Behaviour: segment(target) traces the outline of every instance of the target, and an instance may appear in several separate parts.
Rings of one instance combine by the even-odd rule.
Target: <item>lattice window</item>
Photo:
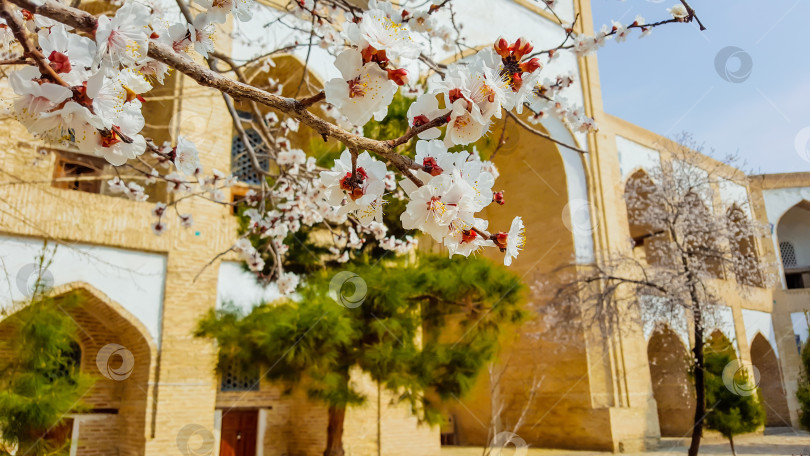
[[[259,391],[259,374],[255,371],[246,371],[237,367],[239,366],[229,365],[222,370],[221,379],[221,391]]]
[[[797,260],[796,256],[795,249],[792,243],[787,241],[783,242],[780,242],[780,250],[784,268],[785,267],[788,268],[797,267]]]
[[[231,167],[231,172],[239,181],[250,184],[259,185],[262,180],[262,175],[257,172],[254,166],[241,137],[235,136],[232,142]],[[266,147],[263,143],[259,134],[254,129],[246,130],[249,141],[257,156],[259,164],[263,170],[267,171],[269,168],[269,157],[266,151]]]

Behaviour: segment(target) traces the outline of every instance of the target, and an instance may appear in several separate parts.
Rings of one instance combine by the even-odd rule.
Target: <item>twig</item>
[[[695,10],[685,1],[687,0],[680,0],[680,1],[684,6],[686,8],[689,15],[689,19],[687,20],[691,21],[694,17],[694,19],[698,24],[701,31],[705,31],[707,29],[706,28],[697,16]]]
[[[508,115],[518,123],[522,127],[531,133],[574,151],[583,154],[587,154],[588,152],[582,149],[567,144],[561,141],[554,138],[548,134],[533,128],[522,120],[516,115],[510,111],[506,111]]]

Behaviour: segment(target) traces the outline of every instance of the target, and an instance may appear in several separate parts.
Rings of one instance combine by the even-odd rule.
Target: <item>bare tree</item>
[[[483,449],[482,456],[500,456],[502,450],[507,444],[511,443],[517,446],[525,442],[518,437],[521,428],[526,424],[526,420],[542,384],[544,376],[538,377],[537,373],[533,371],[531,383],[527,386],[526,395],[518,400],[506,398],[502,392],[502,380],[505,373],[509,370],[511,363],[511,357],[499,365],[491,362],[488,367],[490,390],[490,406],[491,414],[487,439],[488,445]],[[508,410],[519,410],[517,417],[513,422],[507,420],[503,413]]]
[[[642,322],[674,321],[685,318],[693,333],[692,360],[696,406],[689,456],[697,456],[706,412],[704,374],[704,347],[707,335],[719,317],[719,286],[725,281],[734,281],[741,292],[766,285],[774,279],[763,272],[769,269],[757,255],[757,238],[764,237],[767,231],[753,219],[745,197],[738,201],[723,201],[720,189],[734,185],[734,180],[745,178],[742,172],[729,172],[731,159],[722,162],[711,159],[702,153],[703,148],[685,133],[663,147],[661,165],[653,169],[638,172],[627,182],[625,196],[633,249],[610,253],[594,264],[563,267],[557,271],[557,285],[545,318],[582,326],[597,325],[605,337],[626,328],[638,328]]]

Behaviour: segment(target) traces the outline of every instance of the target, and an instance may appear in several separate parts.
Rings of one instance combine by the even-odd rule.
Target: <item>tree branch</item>
[[[46,57],[29,41],[25,31],[24,26],[12,10],[7,0],[0,0],[0,15],[11,29],[14,36],[20,44],[24,51],[23,55],[34,59],[42,74],[46,75],[56,83],[70,89],[70,85],[65,82],[48,63]]]

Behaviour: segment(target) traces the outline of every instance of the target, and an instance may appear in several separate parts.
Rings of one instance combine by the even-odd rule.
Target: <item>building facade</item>
[[[153,202],[168,197],[158,183],[149,188],[154,200],[141,203],[110,194],[105,182],[116,174],[103,160],[39,144],[15,121],[1,122],[0,250],[7,289],[0,292],[6,310],[25,299],[33,265],[45,247],[53,252],[49,275],[54,295],[79,294],[84,304],[70,313],[80,327],[81,368],[100,377],[85,400],[92,409],[70,417],[71,455],[124,455],[221,454],[278,456],[322,454],[326,438],[326,409],[298,393],[290,395],[262,379],[215,372],[215,345],[191,335],[200,316],[226,301],[247,307],[274,295],[258,287],[232,256],[215,259],[237,239],[237,225],[230,208],[198,199],[189,200],[183,210],[193,213],[195,224],[191,230],[173,226],[159,238],[149,231]],[[661,436],[681,436],[689,430],[688,378],[675,366],[690,348],[689,334],[680,328],[649,323],[610,338],[590,329],[574,336],[574,342],[533,337],[531,324],[506,343],[501,362],[510,366],[499,385],[502,395],[516,405],[505,413],[518,413],[529,403],[526,422],[518,436],[533,446],[629,451],[654,446]],[[501,173],[499,183],[511,200],[492,217],[505,220],[522,214],[530,243],[512,267],[530,284],[563,264],[596,262],[605,253],[629,248],[633,232],[624,201],[625,184],[661,162],[666,139],[603,112],[596,57],[563,56],[553,64],[579,76],[567,96],[598,121],[597,134],[572,133],[562,122],[549,118],[537,127],[586,154],[538,138],[514,123],[504,124],[509,142],[494,159]],[[747,185],[731,184],[718,189],[720,199],[712,210],[726,210],[733,204],[749,208],[752,217],[773,227],[770,238],[756,241],[756,254],[773,262],[780,283],[770,288],[747,287],[744,294],[728,274],[722,321],[716,327],[733,341],[740,358],[758,368],[769,425],[798,427],[797,383],[800,372],[799,348],[807,339],[810,299],[810,173],[748,176]],[[396,405],[369,380],[357,374],[353,379],[368,391],[368,404],[348,410],[344,438],[347,455],[439,455],[442,444],[486,445],[492,410],[489,378],[483,375],[469,396],[447,405],[448,425],[440,427],[419,426],[406,408]],[[221,95],[175,74],[166,85],[147,94],[148,134],[159,143],[182,135],[196,141],[204,169],[239,170],[240,147]],[[565,35],[557,20],[528,0],[498,0],[498,16],[478,14],[493,7],[491,0],[464,0],[472,5],[460,20],[474,33],[470,47],[488,46],[502,33],[528,37],[538,48],[555,47]],[[588,0],[560,0],[558,12],[563,21],[576,21],[577,32],[594,30]],[[302,71],[295,55],[278,59],[276,75],[294,79]],[[323,80],[330,76],[316,56],[311,65],[314,76]],[[524,385],[542,377],[537,393],[529,396]],[[234,196],[245,192],[243,184],[232,189]],[[8,88],[3,86],[3,99],[10,99]]]

